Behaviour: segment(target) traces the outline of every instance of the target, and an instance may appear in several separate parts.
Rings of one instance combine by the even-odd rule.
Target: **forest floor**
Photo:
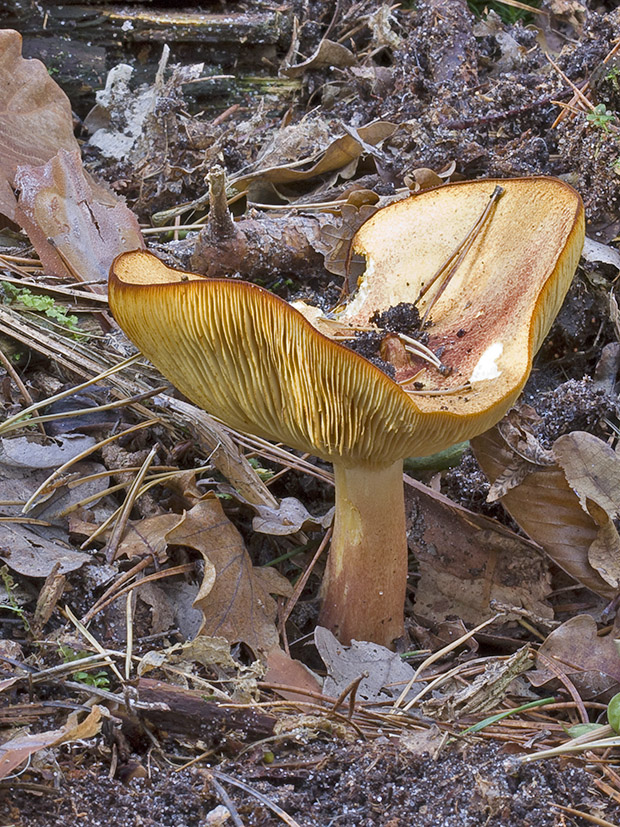
[[[391,5],[374,0],[223,3],[180,11],[177,4],[32,4],[15,0],[0,15],[0,25],[23,35],[0,34],[0,219],[0,439],[0,824],[4,827],[264,825],[414,827],[620,825],[620,665],[617,597],[620,575],[619,405],[620,315],[616,289],[620,268],[620,11],[615,0],[542,0],[530,11],[511,1],[424,0]],[[424,189],[466,180],[554,175],[575,188],[585,205],[587,241],[576,276],[516,407],[492,431],[436,456],[405,460],[405,485],[410,572],[404,637],[394,651],[362,641],[345,648],[316,623],[333,498],[332,470],[326,462],[225,429],[178,395],[126,340],[106,308],[106,274],[117,253],[145,245],[172,266],[252,281],[284,298],[334,300],[356,283],[349,252],[352,235],[375,210]],[[218,181],[237,226],[236,242],[225,235],[215,201]]]

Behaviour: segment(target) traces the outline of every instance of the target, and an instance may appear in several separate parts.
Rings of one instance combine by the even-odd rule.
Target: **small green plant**
[[[110,685],[108,673],[104,670],[92,673],[87,671],[79,670],[72,673],[73,679],[86,685],[96,687],[94,688],[108,689]],[[59,647],[59,651],[64,663],[69,663],[81,660],[91,654],[85,651],[76,651],[68,646],[61,644]]]
[[[44,313],[47,317],[76,334],[81,334],[78,324],[77,316],[69,314],[64,306],[58,303],[50,296],[33,294],[28,288],[20,288],[9,282],[2,282],[1,284],[5,297],[5,301],[10,304],[17,303],[31,310]]]
[[[615,91],[620,92],[620,66],[615,65],[610,68],[605,75],[605,80],[611,84]]]
[[[615,118],[615,112],[608,110],[605,104],[601,103],[596,105],[592,111],[587,114],[586,118],[589,123],[594,126],[601,129],[605,132],[609,132],[609,125]]]
[[[467,0],[469,8],[476,16],[482,18],[490,11],[494,11],[501,19],[505,24],[513,24],[520,20],[529,23],[533,22],[534,14],[524,9],[515,7],[500,0]],[[540,0],[522,0],[526,5],[536,9],[540,6]]]
[[[0,608],[6,609],[13,612],[18,615],[23,625],[26,632],[30,632],[30,625],[26,616],[23,608],[19,603],[15,596],[15,582],[9,571],[8,566],[6,565],[0,567],[0,578],[6,591],[8,602],[0,604]]]
[[[274,476],[274,471],[265,468],[260,465],[260,461],[256,458],[249,458],[248,462],[256,472],[260,479],[264,482],[268,481],[270,479]]]

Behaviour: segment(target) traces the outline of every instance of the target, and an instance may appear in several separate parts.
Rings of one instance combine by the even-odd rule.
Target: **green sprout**
[[[512,6],[499,0],[467,0],[467,4],[469,8],[477,17],[481,18],[486,15],[489,11],[494,11],[504,23],[511,25],[520,20],[530,24],[533,21],[534,15],[526,10]],[[537,8],[540,6],[540,0],[523,0],[528,7]]]
[[[0,284],[4,293],[6,303],[10,304],[17,303],[30,310],[43,313],[50,319],[71,331],[77,337],[82,335],[78,325],[78,316],[69,314],[64,306],[57,303],[51,296],[34,294],[27,288],[21,288],[3,280]]]
[[[612,66],[607,72],[605,76],[605,80],[610,82],[615,91],[620,91],[620,66]]]
[[[587,121],[594,126],[601,129],[605,132],[609,132],[609,125],[615,118],[615,113],[607,109],[606,105],[602,103],[596,105],[592,111],[586,115]]]
[[[92,687],[103,689],[108,689],[110,685],[108,673],[104,670],[93,673],[87,671],[79,670],[72,673],[72,677],[76,681]],[[74,661],[78,661],[89,656],[90,653],[86,651],[76,651],[67,645],[61,644],[59,647],[59,651],[64,663],[70,663]]]
[[[20,619],[26,632],[30,632],[30,626],[24,610],[15,596],[15,591],[16,585],[14,580],[10,573],[7,565],[0,567],[0,578],[3,584],[7,594],[7,603],[0,603],[0,608],[14,612]]]

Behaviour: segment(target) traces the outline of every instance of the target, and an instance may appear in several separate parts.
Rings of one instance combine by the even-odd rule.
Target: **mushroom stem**
[[[404,634],[404,608],[407,578],[407,550],[403,482],[403,461],[399,460],[388,467],[373,468],[368,466],[346,467],[339,463],[334,464],[336,500],[334,531],[322,589],[323,602],[319,622],[331,630],[345,645],[352,639],[373,641],[388,646]]]

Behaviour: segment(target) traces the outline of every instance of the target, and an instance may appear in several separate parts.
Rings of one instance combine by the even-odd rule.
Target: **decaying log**
[[[139,715],[159,729],[174,733],[197,737],[209,744],[218,744],[229,738],[239,741],[249,742],[271,736],[276,721],[274,717],[259,710],[229,708],[217,702],[204,700],[205,691],[186,689],[156,680],[141,678],[138,683],[138,698],[141,704],[149,704],[148,708],[141,707]]]

